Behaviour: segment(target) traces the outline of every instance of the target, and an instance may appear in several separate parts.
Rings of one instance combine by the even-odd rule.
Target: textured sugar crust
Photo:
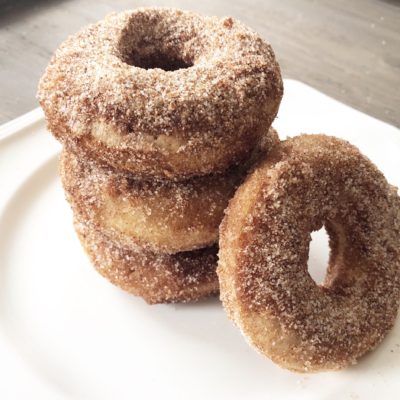
[[[261,156],[265,157],[268,150],[280,142],[277,133],[271,128],[254,150],[252,156],[245,165],[234,167],[223,173],[197,177],[184,181],[176,182],[165,180],[157,180],[145,181],[137,178],[131,174],[122,173],[106,165],[101,165],[68,149],[64,149],[60,162],[60,171],[63,184],[67,197],[75,212],[81,219],[89,221],[100,228],[116,241],[129,246],[135,245],[148,250],[172,254],[183,251],[188,251],[209,246],[218,242],[218,229],[223,217],[223,213],[238,186],[243,180],[247,171]]]
[[[96,270],[113,284],[134,295],[141,296],[148,304],[183,302],[193,301],[218,293],[219,287],[216,272],[218,247],[215,246],[190,252],[184,252],[172,255],[150,252],[121,245],[89,223],[80,220],[75,216],[74,225],[80,241]]]
[[[220,229],[220,245],[218,273],[222,301],[229,315],[252,345],[282,367],[301,372],[339,369],[355,363],[358,358],[376,346],[394,325],[400,302],[400,202],[396,189],[388,184],[381,172],[353,146],[342,140],[322,135],[303,135],[281,143],[253,172],[240,187],[231,201]],[[327,275],[322,285],[318,286],[308,273],[307,266],[311,231],[320,229],[324,224],[329,233],[331,251]]]
[[[107,166],[102,166],[87,158],[81,158],[71,151],[64,149],[60,161],[61,177],[66,196],[74,211],[84,219],[99,227],[115,240],[123,244],[147,250],[172,254],[182,251],[187,251],[205,247],[217,243],[219,225],[222,220],[224,210],[244,176],[244,172],[235,168],[227,173],[190,179],[182,182],[162,181],[148,181],[135,179],[132,175],[119,173]]]
[[[65,144],[78,147],[90,157],[104,161],[118,169],[132,172],[143,177],[166,177],[177,180],[224,170],[248,157],[251,150],[276,116],[283,92],[280,70],[271,47],[253,31],[232,18],[203,17],[193,13],[161,8],[142,8],[111,15],[71,36],[60,46],[51,60],[39,84],[38,98],[45,113],[50,131]]]

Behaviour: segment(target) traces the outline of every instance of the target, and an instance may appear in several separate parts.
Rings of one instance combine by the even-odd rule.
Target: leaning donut
[[[86,222],[81,221],[75,215],[74,226],[81,243],[97,271],[113,284],[134,295],[140,296],[149,304],[163,303],[184,302],[192,301],[218,293],[219,285],[216,273],[217,259],[217,246],[198,250],[170,255],[141,250],[122,245],[109,237],[102,231]]]
[[[66,144],[80,148],[93,158],[106,162],[120,170],[132,172],[139,176],[178,179],[224,170],[246,158],[257,141],[271,124],[278,110],[283,90],[280,71],[271,47],[255,33],[239,22],[230,18],[202,17],[193,13],[161,8],[147,8],[112,15],[68,38],[56,52],[39,84],[38,98],[47,118],[49,128],[56,137]]]
[[[390,186],[375,166],[354,147],[344,141],[322,135],[305,135],[285,141],[272,152],[268,159],[258,166],[236,193],[229,206],[220,230],[219,276],[222,301],[230,316],[250,343],[275,362],[286,368],[299,371],[314,371],[341,368],[354,363],[358,358],[378,344],[394,324],[400,302],[400,203],[396,188]],[[320,286],[316,284],[307,271],[310,233],[325,226],[330,237],[330,257],[326,278]]]
[[[225,209],[236,188],[244,178],[246,171],[256,159],[266,154],[268,149],[279,142],[277,133],[271,128],[254,150],[251,158],[246,165],[231,168],[223,173],[197,177],[178,182],[167,180],[139,180],[131,174],[121,173],[106,165],[101,165],[92,160],[82,157],[67,149],[63,151],[60,162],[60,172],[63,184],[68,200],[77,214],[105,231],[116,240],[129,246],[136,245],[147,250],[172,254],[210,246],[218,242],[218,230]]]

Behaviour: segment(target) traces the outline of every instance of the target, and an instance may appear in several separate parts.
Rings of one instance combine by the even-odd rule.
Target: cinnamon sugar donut
[[[198,250],[170,255],[145,251],[121,245],[87,222],[81,222],[75,217],[74,225],[81,243],[98,272],[112,283],[130,293],[141,297],[149,304],[193,301],[208,296],[217,294],[219,286],[216,273],[217,259],[217,246]]]
[[[322,135],[303,135],[283,142],[273,150],[268,159],[261,163],[239,188],[229,206],[220,230],[220,247],[218,273],[220,282],[221,298],[227,311],[249,342],[261,352],[283,367],[298,371],[316,371],[342,368],[356,362],[359,357],[376,346],[393,326],[398,310],[400,298],[400,202],[396,188],[389,185],[380,171],[354,147],[345,141]],[[326,278],[320,286],[315,283],[307,270],[310,233],[325,226],[330,237],[330,257]]]
[[[283,91],[280,70],[271,47],[254,32],[232,18],[203,17],[193,13],[161,8],[143,8],[114,14],[68,38],[56,52],[39,84],[38,97],[47,119],[49,129],[63,143],[83,149],[90,157],[107,163],[118,169],[134,173],[138,176],[178,179],[224,170],[248,157],[254,144],[271,124],[277,113]]]
[[[247,165],[240,167],[231,167],[227,172],[192,178],[185,181],[177,182],[166,180],[158,180],[145,181],[128,174],[120,173],[111,167],[83,158],[69,150],[64,150],[61,157],[60,169],[63,185],[68,199],[76,213],[100,227],[116,240],[130,246],[137,245],[148,250],[173,254],[177,252],[192,250],[209,246],[218,242],[218,229],[225,209],[236,188],[244,178],[247,168],[262,154],[279,141],[277,133],[272,129],[264,136],[261,144],[257,145]]]

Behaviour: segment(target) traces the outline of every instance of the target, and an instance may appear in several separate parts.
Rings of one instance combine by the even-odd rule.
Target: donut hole
[[[326,274],[329,261],[330,250],[329,243],[329,236],[324,226],[322,228],[311,233],[311,240],[309,248],[308,271],[312,279],[319,285],[324,281]]]
[[[152,19],[148,19],[140,13],[133,16],[121,34],[118,45],[120,58],[124,62],[129,65],[148,70],[157,68],[166,71],[174,71],[189,68],[193,65],[193,61],[188,54],[184,55],[183,49],[185,41],[190,40],[190,35],[185,38],[183,33],[171,28],[161,14],[155,14]]]
[[[188,68],[194,65],[193,64],[182,59],[176,54],[169,54],[153,48],[151,52],[147,49],[141,53],[137,50],[128,56],[125,62],[130,65],[148,70],[157,68],[166,71],[173,71]]]

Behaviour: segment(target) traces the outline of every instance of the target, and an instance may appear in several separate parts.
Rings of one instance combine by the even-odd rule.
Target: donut
[[[218,241],[218,228],[223,216],[223,212],[241,179],[236,168],[228,173],[195,178],[183,182],[143,180],[134,178],[130,175],[118,173],[110,167],[101,166],[92,160],[81,158],[71,151],[64,150],[61,157],[60,169],[64,190],[70,203],[77,214],[101,228],[118,241],[127,245],[140,247],[147,250],[172,254],[204,247],[214,244]]]
[[[149,178],[167,178],[177,180],[224,170],[248,157],[254,145],[271,124],[277,113],[283,92],[283,86],[279,67],[271,47],[253,31],[232,18],[203,17],[193,13],[161,8],[141,8],[135,10],[112,14],[67,39],[55,53],[39,83],[38,98],[46,116],[49,129],[63,144],[77,147],[93,158],[107,163],[118,169]]]
[[[378,344],[394,324],[400,301],[400,202],[396,188],[389,185],[381,172],[357,148],[342,140],[323,135],[302,135],[283,142],[272,151],[268,158],[259,164],[240,187],[230,203],[220,229],[220,244],[218,273],[222,302],[229,315],[251,345],[282,367],[301,372],[339,369],[355,363],[360,357]],[[330,255],[328,268],[323,284],[317,285],[307,271],[310,234],[324,226],[330,238]]]
[[[112,168],[81,156],[66,148],[63,152],[60,161],[60,173],[65,191],[68,199],[77,214],[96,225],[120,242],[130,246],[136,245],[147,250],[172,254],[210,246],[218,242],[218,229],[225,209],[236,188],[244,178],[247,168],[268,149],[279,141],[276,131],[271,128],[262,143],[258,144],[247,164],[240,167],[231,167],[227,172],[192,178],[188,180],[178,182],[167,180],[146,180],[138,179],[131,174],[121,173]]]
[[[80,241],[96,270],[113,284],[134,295],[142,297],[148,304],[184,302],[194,301],[209,296],[217,294],[219,286],[216,273],[217,259],[217,246],[188,252],[183,252],[171,255],[140,250],[121,245],[95,227],[75,216],[74,225]]]

